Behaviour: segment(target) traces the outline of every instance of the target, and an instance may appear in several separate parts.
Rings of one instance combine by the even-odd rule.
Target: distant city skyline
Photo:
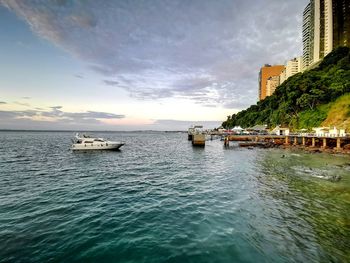
[[[309,1],[250,0],[246,1],[126,1],[34,1],[0,0],[0,24],[5,26],[0,27],[0,129],[139,130],[183,130],[197,120],[209,128],[217,127],[226,117],[255,103],[258,97],[257,74],[261,65],[283,63],[292,57],[300,56],[302,52],[302,26],[303,10]]]

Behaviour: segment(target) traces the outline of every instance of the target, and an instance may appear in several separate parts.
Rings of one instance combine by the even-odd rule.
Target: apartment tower
[[[348,0],[333,0],[332,3],[332,26],[332,33],[333,37],[331,45],[333,46],[333,49],[340,46],[345,46],[350,47],[350,1]]]
[[[259,100],[262,100],[266,98],[267,94],[267,80],[272,77],[279,77],[279,76],[284,69],[285,68],[284,65],[276,65],[272,66],[268,64],[266,64],[260,69],[259,76]]]
[[[314,19],[314,8],[312,8],[314,5],[313,1],[309,1],[311,2],[308,4],[304,10],[303,15],[303,26],[302,30],[303,48],[303,69],[308,67],[311,63],[313,60],[313,43],[314,37],[313,33]]]
[[[316,63],[322,59],[334,49],[340,46],[346,46],[350,47],[350,0],[310,0],[309,4],[305,8],[303,14],[303,67],[304,69],[315,63]]]

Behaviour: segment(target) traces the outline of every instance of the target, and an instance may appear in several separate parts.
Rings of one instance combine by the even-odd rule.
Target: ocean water
[[[69,148],[74,134],[70,132],[0,132],[0,262],[331,262],[350,262],[350,156],[317,154],[275,149],[240,149],[234,143],[227,149],[220,140],[208,141],[205,148],[193,148],[184,133],[146,132],[114,133],[95,133],[101,137],[125,141],[126,145],[116,152],[71,152]]]

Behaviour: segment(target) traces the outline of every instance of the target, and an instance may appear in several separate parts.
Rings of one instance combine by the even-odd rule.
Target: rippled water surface
[[[219,140],[208,141],[205,148],[193,148],[184,133],[97,133],[96,135],[114,140],[122,140],[127,143],[117,152],[96,152],[74,153],[69,150],[72,132],[0,132],[0,262],[350,262],[350,157],[322,154],[310,154],[272,149],[243,149],[233,146],[227,149]],[[341,176],[340,181],[334,181],[334,176]]]

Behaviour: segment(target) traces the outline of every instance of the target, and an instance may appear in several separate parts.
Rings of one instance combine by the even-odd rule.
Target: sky
[[[208,128],[218,127],[227,117],[256,103],[258,98],[258,71],[263,64],[283,64],[302,53],[301,33],[302,23],[302,12],[308,1],[303,0],[119,0],[0,0],[0,129],[125,130],[185,130],[192,124],[203,124]]]

